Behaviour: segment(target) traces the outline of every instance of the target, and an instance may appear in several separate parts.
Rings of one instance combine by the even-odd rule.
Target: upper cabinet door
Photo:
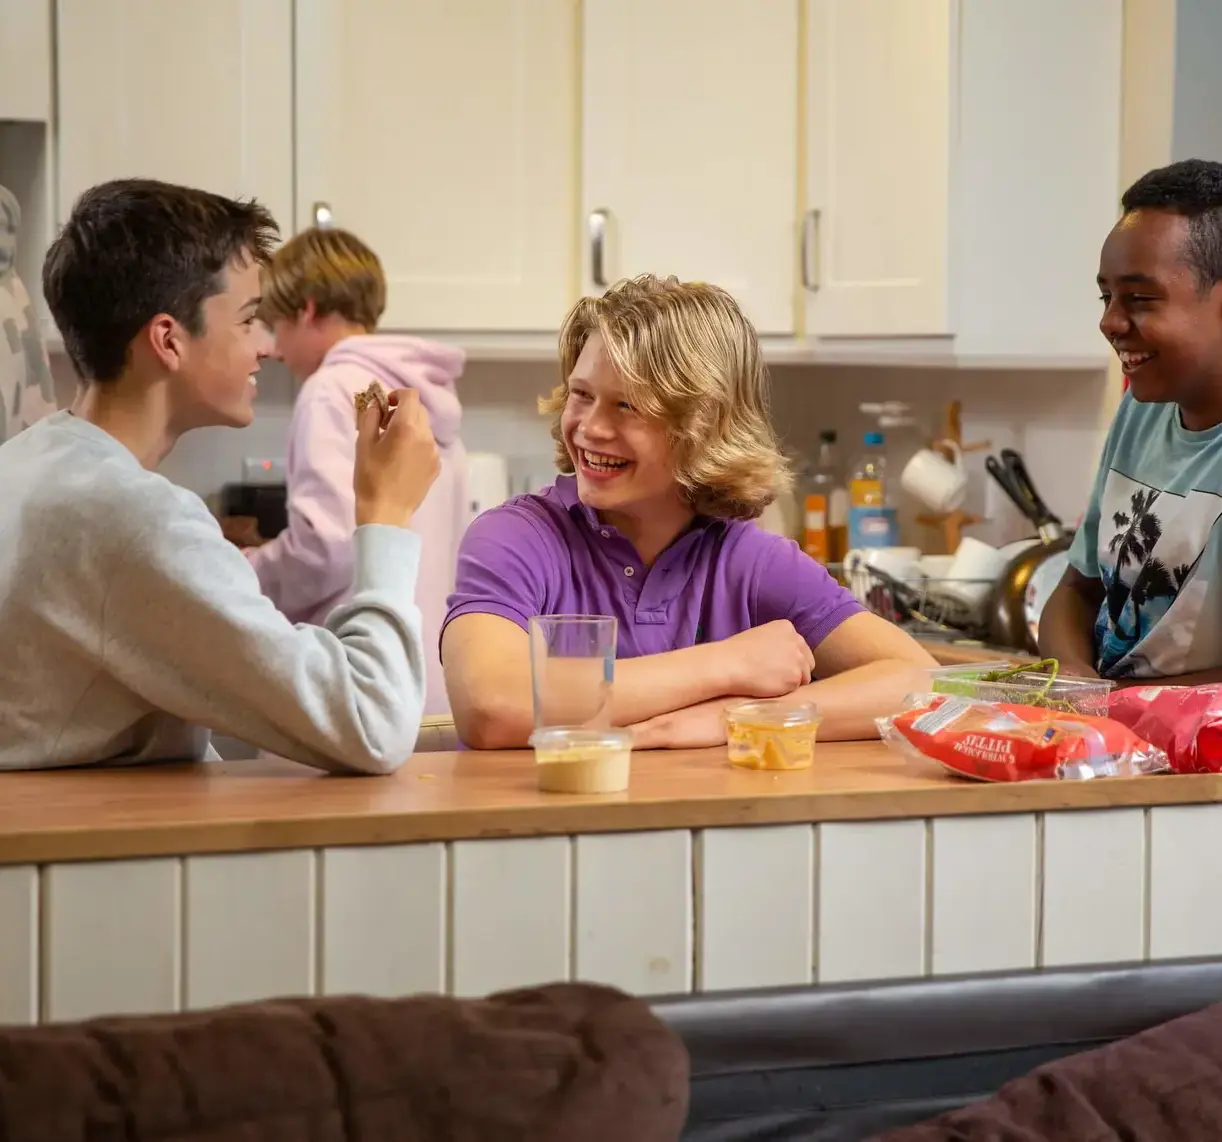
[[[285,233],[293,226],[292,0],[58,0],[58,96],[59,216],[62,223],[78,195],[93,184],[119,177],[152,177],[232,195],[256,197],[270,208]]]
[[[647,272],[713,282],[733,292],[762,334],[793,333],[795,312],[794,234],[797,198],[799,21],[797,0],[586,0],[584,11],[584,218],[587,228],[584,258],[585,288],[597,291],[619,278]]]
[[[52,27],[50,0],[0,0],[0,120],[32,121],[43,122],[51,119]]]
[[[577,136],[579,0],[297,0],[298,218],[307,226],[321,203],[335,223],[367,241],[383,261],[390,288],[384,327],[432,330],[556,330],[576,291]]]
[[[945,334],[948,330],[948,213],[951,155],[954,0],[810,0],[807,33],[807,191],[800,246],[808,334],[886,336]]]

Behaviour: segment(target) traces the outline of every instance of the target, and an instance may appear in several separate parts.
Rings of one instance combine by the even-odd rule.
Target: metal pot
[[[1035,525],[1038,539],[1017,552],[1003,571],[994,588],[989,606],[989,637],[993,643],[1037,653],[1038,621],[1048,598],[1059,582],[1068,564],[1068,553],[1073,536],[1040,497],[1020,455],[1012,449],[1004,449],[999,458],[988,456],[986,469],[1015,505]]]

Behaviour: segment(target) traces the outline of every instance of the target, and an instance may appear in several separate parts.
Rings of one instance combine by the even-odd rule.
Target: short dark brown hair
[[[142,328],[158,314],[169,314],[195,336],[203,333],[202,303],[223,289],[222,273],[232,262],[246,256],[266,264],[279,230],[269,211],[257,202],[235,200],[202,190],[145,179],[123,179],[100,184],[84,192],[75,203],[68,221],[49,249],[43,268],[43,290],[71,361],[84,379],[101,382],[116,380],[125,368],[130,344]]]

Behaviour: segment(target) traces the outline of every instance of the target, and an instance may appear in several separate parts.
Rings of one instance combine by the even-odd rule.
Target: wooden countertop
[[[1202,775],[1016,784],[978,784],[950,777],[936,767],[911,768],[880,743],[819,743],[815,769],[790,773],[750,772],[729,766],[724,750],[645,752],[634,755],[632,786],[626,793],[602,797],[544,794],[537,790],[531,752],[419,753],[392,778],[331,777],[285,761],[269,760],[158,767],[0,774],[0,864],[573,833],[935,816],[1207,802],[1222,799],[1222,776]]]
[[[928,639],[917,639],[921,644],[941,665],[948,666],[964,665],[982,662],[1007,661],[1015,663],[1034,662],[1037,658],[1025,652],[1009,649],[1001,649],[966,640],[953,642]]]

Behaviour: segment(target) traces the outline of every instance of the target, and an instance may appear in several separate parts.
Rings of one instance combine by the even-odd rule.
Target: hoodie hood
[[[457,439],[461,424],[461,406],[456,389],[456,380],[463,372],[466,353],[455,347],[412,336],[374,333],[346,338],[331,349],[323,360],[322,369],[334,366],[357,366],[378,380],[388,389],[414,388],[429,415],[435,439],[440,446],[448,446]]]

